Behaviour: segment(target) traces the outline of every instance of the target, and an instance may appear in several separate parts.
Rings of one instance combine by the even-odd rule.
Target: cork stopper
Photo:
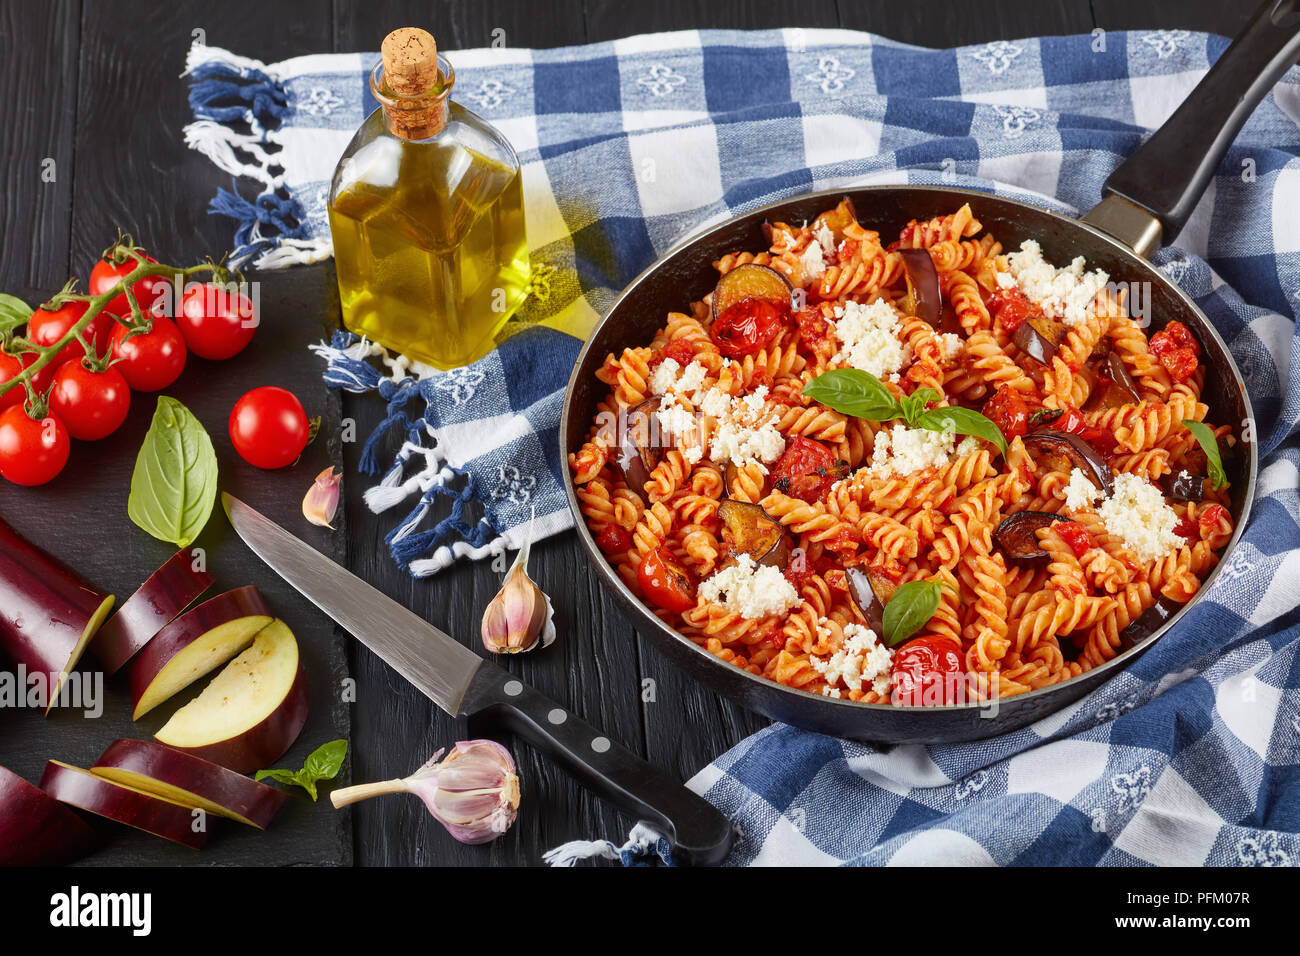
[[[408,140],[428,139],[441,131],[445,124],[446,103],[451,84],[441,81],[436,43],[432,35],[421,28],[405,27],[393,31],[386,36],[381,45],[382,84],[377,85],[372,74],[372,91],[384,108],[389,129],[395,135]]]

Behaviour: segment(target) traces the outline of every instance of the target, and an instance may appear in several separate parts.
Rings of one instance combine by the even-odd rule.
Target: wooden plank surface
[[[56,287],[70,271],[83,273],[118,225],[179,261],[221,250],[230,242],[231,223],[206,213],[207,200],[229,179],[179,140],[188,113],[179,74],[195,29],[210,43],[265,61],[319,51],[375,50],[387,30],[408,23],[429,27],[445,49],[490,45],[499,35],[508,46],[560,46],[667,29],[843,26],[937,47],[1051,33],[1162,27],[1233,32],[1254,6],[1206,0],[1160,0],[1143,4],[1113,0],[1018,0],[971,7],[876,0],[810,0],[806,3],[674,0],[653,3],[475,0],[369,0],[177,2],[155,4],[145,29],[126,25],[114,5],[63,2],[0,7],[0,127],[6,130],[0,216],[5,238],[0,274],[4,289]],[[361,504],[355,466],[360,444],[319,443],[290,475],[261,475],[236,462],[225,437],[224,415],[241,390],[277,377],[300,393],[312,411],[353,420],[362,441],[383,414],[378,403],[327,395],[304,348],[338,318],[332,265],[266,275],[262,301],[269,322],[246,357],[188,373],[174,394],[192,406],[212,432],[226,477],[247,499],[291,524],[306,481],[329,457],[346,462],[349,488],[340,534],[315,536],[318,547],[335,550],[355,572],[475,648],[481,610],[497,589],[500,575],[485,564],[461,565],[427,581],[413,581],[392,563],[382,540],[396,516],[371,516]],[[545,542],[534,551],[533,576],[556,599],[559,642],[544,652],[507,663],[512,671],[683,779],[766,722],[688,681],[643,641],[592,574],[571,533]],[[264,837],[225,835],[198,859],[204,862],[287,862],[490,865],[538,863],[542,851],[568,839],[623,834],[631,824],[524,747],[515,747],[526,795],[519,822],[504,838],[481,848],[452,842],[413,797],[380,798],[342,814],[297,798],[282,824]],[[309,732],[287,761],[351,723],[353,779],[373,780],[406,774],[436,750],[474,731],[442,714],[366,650],[346,639],[232,542],[220,517],[207,537],[224,584],[256,581],[316,655],[312,687],[323,684]],[[48,489],[26,492],[0,486],[0,513],[32,537],[52,536],[51,548],[124,597],[167,552],[123,519],[130,463],[153,406],[138,400],[116,451],[78,447],[68,473]],[[92,731],[78,731],[65,714],[46,722],[27,714],[0,714],[0,760],[31,778],[47,755],[88,761],[108,739],[131,728],[104,718]],[[124,836],[102,856],[104,862],[174,862],[176,854],[143,837]],[[339,647],[347,647],[358,699],[349,708],[327,692],[345,673]],[[38,188],[39,158],[56,158],[58,179]],[[63,516],[58,532],[47,532],[49,513]]]

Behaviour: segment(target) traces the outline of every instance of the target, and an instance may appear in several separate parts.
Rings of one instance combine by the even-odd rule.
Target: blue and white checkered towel
[[[504,130],[521,153],[533,257],[543,265],[538,295],[514,324],[528,327],[487,359],[450,377],[383,376],[355,361],[369,346],[337,341],[329,376],[347,388],[379,389],[412,439],[405,453],[424,456],[438,442],[431,467],[457,467],[473,476],[493,527],[442,528],[467,551],[512,534],[535,501],[555,531],[565,524],[555,432],[562,388],[581,336],[627,281],[687,231],[783,195],[868,182],[929,182],[1026,195],[1053,209],[1077,212],[1097,203],[1104,178],[1184,98],[1228,41],[1181,30],[1033,39],[938,51],[913,48],[860,32],[793,30],[754,33],[679,32],[551,51],[477,50],[449,54],[458,74],[456,96]],[[1183,234],[1155,260],[1195,298],[1231,345],[1254,399],[1262,464],[1255,518],[1207,600],[1135,665],[1078,704],[1023,731],[973,745],[875,748],[777,726],[744,741],[690,781],[731,816],[742,833],[732,863],[1129,863],[1290,864],[1300,862],[1300,540],[1300,387],[1295,315],[1300,305],[1300,71],[1292,70],[1250,119]],[[269,66],[197,46],[190,58],[196,120],[186,136],[223,168],[262,183],[256,200],[219,195],[213,207],[240,219],[236,242],[265,267],[328,254],[323,201],[334,159],[369,108],[364,76],[375,55],[308,57]],[[623,848],[604,841],[560,848],[559,863],[592,853],[637,860],[658,847],[653,835],[639,829]],[[442,546],[417,572],[446,564],[457,552],[433,537],[400,555]],[[513,426],[508,453],[492,447],[483,420]],[[430,411],[409,425],[398,414],[418,396]],[[403,538],[431,520],[418,507]],[[399,471],[381,503],[402,497]],[[405,490],[427,492],[428,471]]]

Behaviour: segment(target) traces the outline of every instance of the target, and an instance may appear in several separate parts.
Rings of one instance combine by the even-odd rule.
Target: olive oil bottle
[[[415,359],[445,370],[480,359],[493,347],[493,338],[525,298],[529,267],[519,161],[509,142],[487,122],[450,99],[455,75],[449,63],[437,54],[433,37],[423,30],[404,28],[389,34],[382,45],[382,59],[370,74],[371,91],[381,105],[362,124],[336,167],[329,198],[329,216],[344,323],[350,330]]]

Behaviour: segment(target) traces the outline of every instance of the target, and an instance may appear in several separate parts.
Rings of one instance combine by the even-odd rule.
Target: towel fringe
[[[543,860],[552,867],[573,867],[579,860],[595,859],[620,860],[624,866],[645,866],[653,854],[668,866],[673,866],[669,842],[656,831],[645,824],[639,823],[630,831],[628,840],[620,847],[607,840],[586,841],[582,840],[570,841],[543,854]]]

